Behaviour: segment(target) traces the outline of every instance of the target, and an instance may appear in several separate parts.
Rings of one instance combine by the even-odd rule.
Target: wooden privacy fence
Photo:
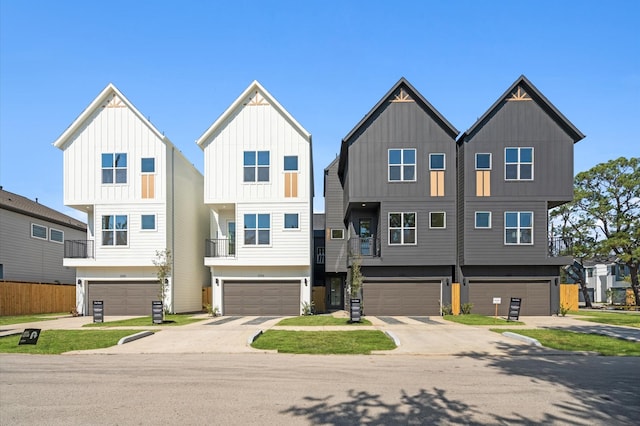
[[[203,308],[212,303],[212,287],[206,287],[202,288],[202,304]]]
[[[560,284],[560,307],[565,308],[571,311],[577,311],[579,308],[578,304],[579,300],[579,284]]]
[[[74,309],[76,305],[76,285],[47,284],[28,283],[12,282],[0,282],[0,316],[68,312]]]

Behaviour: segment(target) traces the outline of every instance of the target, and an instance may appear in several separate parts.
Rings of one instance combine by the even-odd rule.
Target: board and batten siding
[[[57,242],[31,237],[31,224],[35,224],[52,229],[63,231],[65,240],[86,240],[86,233],[73,228],[0,208],[0,262],[3,266],[3,279],[9,281],[21,281],[28,282],[73,284],[75,280],[75,268],[63,266],[64,244]]]
[[[64,204],[69,206],[113,202],[147,201],[142,199],[141,158],[155,157],[156,182],[154,199],[148,201],[153,202],[164,201],[166,193],[165,180],[160,172],[166,169],[165,143],[132,111],[124,105],[118,108],[99,108],[76,133],[69,138],[64,147]],[[127,184],[102,184],[102,168],[101,153],[127,153]]]
[[[325,171],[324,181],[325,203],[325,271],[335,273],[347,271],[347,249],[348,233],[344,226],[343,205],[343,191],[337,174],[339,163],[337,157],[328,167]],[[331,239],[331,229],[343,229],[344,239]]]
[[[243,106],[234,114],[213,134],[204,149],[206,177],[205,184],[205,200],[207,204],[264,200],[269,201],[292,202],[311,199],[311,188],[310,184],[312,168],[310,161],[310,143],[273,105]],[[243,166],[244,151],[270,151],[270,159],[269,182],[244,183]],[[284,156],[298,155],[298,196],[294,198],[285,198]]]

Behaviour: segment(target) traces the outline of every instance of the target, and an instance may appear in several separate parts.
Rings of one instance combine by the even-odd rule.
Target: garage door
[[[431,316],[440,315],[441,284],[438,280],[437,282],[413,282],[409,283],[403,282],[365,282],[362,287],[363,291],[363,305],[365,315],[380,316],[390,315],[413,316]]]
[[[551,315],[550,294],[550,281],[536,282],[475,282],[471,281],[469,284],[469,301],[473,303],[472,312],[483,315],[495,315],[495,306],[493,303],[493,297],[501,297],[501,303],[498,307],[498,315],[503,316],[507,316],[509,303],[511,297],[518,297],[522,299],[520,315],[527,316]]]
[[[301,305],[300,298],[300,281],[280,282],[269,282],[271,281],[257,282],[225,281],[223,284],[223,311],[224,315],[263,315],[296,316],[300,314]]]
[[[152,301],[158,300],[159,283],[150,281],[142,281],[140,282],[91,282],[88,284],[89,314],[92,314],[93,300],[102,300],[104,303],[104,315],[139,315],[150,316]]]

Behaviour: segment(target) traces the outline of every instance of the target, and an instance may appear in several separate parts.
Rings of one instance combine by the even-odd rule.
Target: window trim
[[[100,171],[101,175],[100,179],[101,185],[127,185],[129,181],[128,170],[128,156],[126,152],[102,152],[100,156],[101,166]],[[124,167],[116,167],[116,155],[124,155],[126,164]],[[103,155],[112,155],[112,165],[109,167],[104,167],[103,162]],[[113,182],[104,182],[104,176],[103,172],[108,169],[108,170],[112,170],[112,174]],[[118,170],[125,170],[125,182],[117,182],[116,180]]]
[[[157,223],[157,215],[155,214],[141,214],[140,217],[140,231],[143,232],[155,232],[158,230]],[[154,219],[154,227],[152,228],[144,228],[143,225],[143,217],[145,216],[152,216]]]
[[[429,229],[438,229],[438,230],[447,228],[446,212],[444,211],[432,211],[434,212],[429,212]],[[442,214],[443,216],[443,226],[441,227],[436,227],[432,226],[432,215],[434,214]]]
[[[288,173],[299,173],[300,170],[299,157],[298,155],[284,155],[283,158],[283,172]],[[289,157],[295,157],[296,159],[296,169],[292,169],[290,170],[286,168],[286,159]]]
[[[417,164],[418,160],[417,153],[417,148],[388,148],[387,164],[388,178],[388,183],[393,183],[416,182],[417,180]],[[390,152],[393,151],[398,151],[398,149],[401,153],[401,162],[398,164],[390,164]],[[404,167],[407,166],[411,166],[411,164],[414,168],[414,175],[413,179],[404,179]],[[393,166],[400,167],[401,174],[400,175],[400,179],[396,180],[391,180],[391,167]],[[404,163],[404,151],[408,151],[410,150],[414,151],[414,163]]]
[[[271,151],[267,150],[243,150],[242,184],[271,184]],[[245,162],[244,155],[247,153],[255,153],[255,165],[246,165]],[[244,171],[250,167],[254,169],[254,180],[245,181],[245,176]],[[259,165],[259,153],[267,153],[269,158],[267,165]],[[268,172],[267,180],[259,180],[259,172],[260,168],[266,168]]]
[[[46,241],[48,240],[49,233],[48,229],[50,229],[46,226],[31,222],[31,238],[38,239]],[[45,233],[45,237],[42,237],[34,235],[34,226],[36,226],[44,229]]]
[[[430,153],[429,156],[429,170],[432,171],[445,171],[446,169],[446,153]],[[439,156],[441,155],[443,159],[443,164],[442,168],[433,168],[432,165],[432,156]]]
[[[480,230],[488,229],[492,229],[492,215],[491,211],[475,211],[474,214],[474,229],[482,229]],[[477,215],[480,213],[484,213],[488,214],[488,225],[489,226],[485,227],[478,226],[478,224]]]
[[[300,214],[298,213],[284,213],[283,216],[283,230],[288,232],[295,231],[300,231],[301,227],[300,226]],[[297,227],[293,228],[287,228],[286,225],[286,216],[288,215],[295,215],[297,220]]]
[[[128,248],[130,241],[130,219],[128,214],[101,214],[100,217],[100,247],[109,249],[122,248]],[[126,230],[127,234],[127,241],[126,245],[120,245],[116,244],[117,239],[116,235],[117,227],[112,230],[107,230],[103,229],[103,216],[114,216],[114,227],[115,225],[117,215],[126,217],[126,222],[127,226]],[[113,244],[107,245],[104,244],[104,237],[102,233],[106,231],[113,231]]]
[[[273,226],[272,221],[272,217],[271,213],[243,213],[243,237],[242,242],[244,247],[271,247],[273,242],[272,234]],[[269,240],[268,244],[259,244],[259,231],[265,229],[269,231]],[[269,228],[259,228],[259,216],[264,215],[268,216],[269,220]],[[255,243],[251,244],[246,242],[246,230],[253,230],[256,232],[255,237]],[[256,226],[255,228],[247,228],[246,223],[246,215],[251,215],[255,216]]]
[[[521,245],[529,246],[534,245],[534,211],[504,211],[504,231],[503,233],[504,245],[511,246],[523,246]],[[507,227],[507,222],[506,218],[508,213],[516,213],[518,219],[516,227]],[[522,213],[527,213],[531,215],[531,227],[523,227],[519,224],[521,223],[520,217]],[[507,242],[507,229],[516,229],[517,234],[517,242],[513,243],[511,242]],[[531,242],[521,242],[521,230],[530,228],[531,232]]]
[[[157,173],[156,172],[156,166],[155,157],[141,157],[140,164],[140,168],[141,174],[145,175],[149,175]],[[149,159],[153,160],[153,171],[149,172],[147,171],[143,171],[143,161]]]
[[[342,228],[330,228],[330,239],[333,240],[344,240],[344,229]],[[340,233],[340,237],[334,237],[334,232],[338,232]]]
[[[488,171],[492,170],[492,162],[493,158],[492,153],[486,153],[482,152],[484,153],[476,153],[475,156],[475,170]],[[489,157],[489,164],[488,168],[482,168],[478,166],[478,155],[488,155]],[[505,164],[506,162],[506,150],[505,152]],[[505,173],[506,171],[506,166],[505,168]]]
[[[521,181],[529,182],[534,180],[534,168],[535,156],[534,147],[505,147],[504,152],[504,180],[508,182]],[[516,149],[518,153],[518,162],[507,162],[507,149]],[[528,165],[531,165],[531,179],[525,179],[521,178],[521,165]],[[507,178],[507,165],[517,165],[517,178]],[[531,162],[521,162],[521,150],[530,148],[531,152]]]
[[[387,246],[416,246],[418,243],[418,233],[417,212],[389,212],[387,216],[388,221],[387,225],[388,231],[388,237]],[[401,214],[401,227],[391,227],[391,214]],[[404,214],[414,214],[414,227],[404,227]],[[414,243],[408,243],[404,242],[404,230],[410,230],[413,229],[414,231]],[[400,230],[401,239],[401,243],[393,243],[391,237],[391,231],[398,229]]]
[[[49,241],[59,244],[64,244],[64,231],[59,229],[49,227]],[[61,233],[61,237],[62,237],[60,241],[56,240],[51,237],[52,231],[58,232]]]

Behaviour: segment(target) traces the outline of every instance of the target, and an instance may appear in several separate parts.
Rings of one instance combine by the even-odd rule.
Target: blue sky
[[[203,154],[194,142],[255,78],[314,136],[315,211],[324,211],[322,196],[323,169],[336,157],[342,139],[402,75],[407,78],[456,128],[466,131],[521,74],[525,74],[559,110],[587,136],[575,148],[575,172],[586,170],[598,163],[622,156],[640,156],[640,142],[636,129],[640,119],[640,1],[528,0],[458,1],[235,1],[231,2],[118,0],[105,2],[69,0],[54,1],[0,0],[0,186],[77,217],[73,210],[62,205],[62,152],[50,145],[110,81],[203,172]]]

